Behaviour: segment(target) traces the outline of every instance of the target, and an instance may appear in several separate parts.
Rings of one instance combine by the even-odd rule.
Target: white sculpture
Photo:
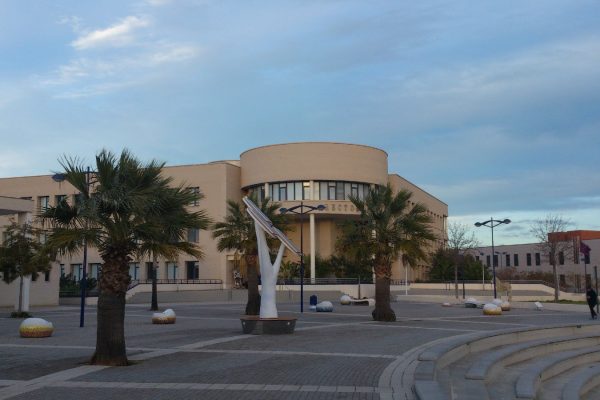
[[[275,262],[271,263],[269,248],[266,239],[265,232],[258,224],[254,224],[257,237],[257,243],[259,260],[261,275],[261,295],[260,318],[278,318],[278,314],[276,306],[276,283],[285,247],[284,243],[281,243]]]
[[[498,305],[496,306],[501,306],[503,302],[501,299],[497,299],[497,298],[493,300],[492,303],[493,304]]]
[[[246,211],[255,222],[255,229],[257,237],[257,245],[261,275],[261,296],[260,319],[274,319],[278,318],[278,314],[276,306],[276,286],[277,278],[285,247],[299,255],[301,254],[300,250],[277,228],[273,224],[269,219],[247,196],[242,199],[247,208]],[[271,236],[277,238],[281,243],[278,254],[274,263],[271,263],[269,248],[267,243],[265,232]]]
[[[541,311],[543,310],[543,306],[542,303],[538,302],[535,302],[534,305],[536,309],[536,310]]]
[[[340,301],[341,305],[350,305],[352,300],[351,297],[345,294],[341,296]]]

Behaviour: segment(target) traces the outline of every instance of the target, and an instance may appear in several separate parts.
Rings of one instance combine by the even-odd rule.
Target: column
[[[316,270],[316,266],[315,233],[315,215],[311,213],[309,214],[310,228],[310,250],[311,258],[310,263],[311,279],[311,283],[315,284]]]

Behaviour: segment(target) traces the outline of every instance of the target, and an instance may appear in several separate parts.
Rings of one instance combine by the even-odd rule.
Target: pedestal
[[[242,316],[240,319],[242,324],[243,334],[253,334],[257,335],[266,334],[270,334],[274,335],[279,334],[290,334],[294,333],[295,325],[297,318],[291,317],[283,317],[262,319],[258,316]]]

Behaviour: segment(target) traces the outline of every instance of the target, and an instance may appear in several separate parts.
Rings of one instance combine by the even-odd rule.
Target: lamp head
[[[289,209],[283,207],[279,209],[280,213],[283,214],[287,212],[288,210]]]
[[[476,222],[474,225],[477,227],[479,227],[483,225],[479,222]]]
[[[322,204],[319,205],[315,208],[320,211],[322,211],[326,209],[326,206]]]
[[[508,224],[512,222],[511,221],[510,219],[506,219],[502,221],[504,224]]]

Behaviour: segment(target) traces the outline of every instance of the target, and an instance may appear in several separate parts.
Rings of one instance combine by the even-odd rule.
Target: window
[[[155,276],[154,262],[146,262],[146,267],[147,279],[153,279]],[[158,263],[156,267],[156,272],[158,272],[158,268],[159,268]],[[156,278],[158,278],[158,273],[156,274]]]
[[[532,260],[531,253],[527,253],[526,256],[526,262],[527,266],[531,266],[532,264]]]
[[[135,262],[133,263],[129,263],[129,273],[131,280],[138,280],[139,278],[139,263]]]
[[[519,259],[518,254],[514,254],[513,260],[514,262],[514,266],[517,267],[519,266]]]
[[[560,251],[559,254],[559,265],[564,265],[565,260],[564,256],[564,252]]]
[[[359,188],[358,190],[359,185],[355,183],[351,184],[351,196],[355,198],[358,198],[359,194]]]
[[[287,199],[287,185],[285,184],[279,184],[279,200],[282,201],[286,201]]]
[[[480,256],[475,256],[476,261],[480,261]]]
[[[41,244],[45,244],[47,241],[48,236],[47,232],[41,232],[39,235],[39,243]]]
[[[67,197],[66,195],[56,195],[55,198],[55,203],[56,207],[58,205],[64,200],[66,201]]]
[[[303,182],[302,187],[303,185],[303,199],[306,200],[310,200],[312,199],[310,182]]]
[[[335,199],[338,200],[343,200],[344,198],[344,183],[342,182],[336,182],[335,184],[336,186],[336,190]]]
[[[101,264],[99,263],[91,263],[90,266],[90,277],[96,279],[98,279],[99,275],[101,271]]]
[[[328,199],[331,200],[335,200],[336,198],[336,187],[335,182],[329,182],[328,185]]]
[[[176,263],[177,262],[167,262],[167,279],[177,279],[177,278],[178,272],[177,274],[178,267]]]
[[[535,265],[538,266],[541,264],[541,260],[540,253],[535,253]]]
[[[199,187],[190,187],[189,189],[191,193],[197,196],[201,195],[200,194],[200,190]],[[197,198],[192,201],[191,201],[189,205],[192,206],[199,206],[199,199]]]
[[[43,279],[47,282],[51,281],[50,280],[50,271],[46,271],[45,274],[45,279]]]
[[[197,243],[199,240],[199,230],[196,228],[191,228],[187,230],[187,241],[190,242]]]
[[[38,208],[40,212],[42,212],[46,211],[49,206],[49,202],[50,198],[49,196],[39,196],[38,199]]]
[[[63,277],[65,276],[65,266],[64,264],[60,264],[60,276]]]
[[[187,279],[199,279],[199,263],[196,261],[186,261],[186,275]]]
[[[498,266],[498,255],[496,254],[494,254],[493,259],[494,266]]]
[[[80,281],[82,278],[83,271],[82,264],[71,264],[71,268],[73,279],[76,281]]]
[[[505,257],[505,263],[506,267],[510,267],[511,265],[510,260],[511,262],[510,258],[510,254],[506,254]]]
[[[300,200],[307,199],[306,195],[303,190],[303,183],[301,182],[295,182],[294,185],[294,200]],[[304,199],[303,197],[304,195]]]
[[[486,258],[486,263],[487,267],[490,267],[490,255],[487,255]]]
[[[78,194],[73,195],[73,204],[77,206],[81,204],[83,199],[83,195],[80,193]]]

